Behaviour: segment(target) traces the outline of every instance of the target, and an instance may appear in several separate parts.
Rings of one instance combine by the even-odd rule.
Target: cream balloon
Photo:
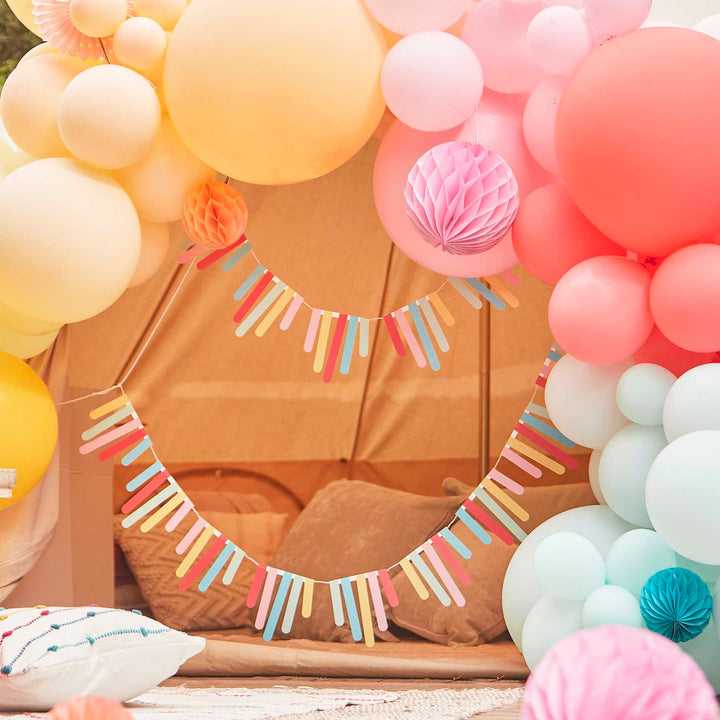
[[[31,358],[39,354],[48,348],[54,341],[57,336],[58,330],[53,332],[41,335],[24,335],[12,330],[0,321],[0,352],[4,352],[23,360]]]
[[[127,287],[137,266],[141,243],[140,223],[129,196],[112,177],[67,158],[50,158],[30,163],[13,172],[0,183],[0,301],[22,315],[52,323],[77,322],[102,312],[118,298]]]
[[[187,7],[187,0],[135,0],[134,6],[136,15],[149,18],[157,22],[164,30],[171,30],[173,29]]]
[[[134,17],[128,19],[120,25],[113,38],[113,50],[118,62],[139,72],[147,72],[156,67],[163,59],[167,46],[167,36],[162,27],[154,20],[144,17]]]
[[[117,177],[132,199],[141,219],[152,222],[165,223],[181,220],[184,201],[188,193],[196,186],[205,180],[214,178],[214,172],[189,151],[176,132],[169,118],[163,117],[160,129],[155,144],[149,154],[138,163],[118,172]]]
[[[142,284],[152,278],[160,268],[167,257],[170,244],[170,234],[168,225],[163,223],[157,223],[141,222],[141,251],[137,267],[128,287],[135,287]]]
[[[69,155],[58,129],[57,114],[59,101],[70,82],[87,67],[81,60],[64,55],[47,53],[26,60],[11,73],[4,86],[0,98],[0,111],[6,130],[14,142],[27,153],[37,158]]]
[[[386,47],[383,34],[364,8],[362,0],[315,0],[306,4],[292,0],[204,0],[190,4],[170,37],[165,65],[165,97],[171,118],[180,136],[198,157],[223,174],[247,182],[272,185],[294,183],[322,176],[339,167],[359,150],[371,136],[385,110],[379,80]]]
[[[82,72],[69,83],[58,104],[58,127],[62,138],[69,151],[79,160],[104,169],[116,169],[125,167],[141,160],[151,149],[160,126],[161,116],[160,104],[153,88],[146,78],[130,69],[116,65],[101,65]]]
[[[3,303],[0,303],[0,322],[18,334],[34,336],[45,335],[58,331],[62,326],[63,322],[49,322],[26,316],[19,313]]]
[[[7,0],[7,4],[13,13],[24,26],[34,34],[39,36],[39,31],[35,22],[32,12],[33,5],[32,0]]]
[[[58,51],[46,42],[42,42],[32,48],[22,56],[18,62],[17,66],[19,66],[31,58],[47,54],[58,54]]]
[[[69,0],[69,11],[71,22],[81,33],[94,38],[103,38],[113,34],[127,17],[128,11],[127,0]]]

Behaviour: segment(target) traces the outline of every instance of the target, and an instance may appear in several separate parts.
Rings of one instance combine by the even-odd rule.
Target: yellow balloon
[[[39,376],[25,363],[9,354],[0,352],[0,440],[0,469],[17,470],[17,484],[10,498],[0,499],[0,510],[7,508],[28,494],[42,478],[50,463],[57,443],[58,427],[55,405],[49,391]]]
[[[17,333],[24,335],[29,335],[33,336],[46,335],[57,332],[63,324],[59,323],[48,322],[25,316],[17,312],[7,305],[0,303],[0,323]]]
[[[382,32],[366,11],[363,0],[262,0],[194,0],[186,9],[170,38],[165,65],[165,98],[171,119],[181,137],[198,157],[220,172],[246,182],[274,185],[299,182],[328,174],[353,156],[371,136],[385,109],[379,79],[386,48]]]
[[[152,278],[160,268],[167,257],[170,245],[170,237],[169,226],[164,223],[157,223],[141,222],[142,238],[142,244],[140,256],[136,270],[130,282],[129,287],[135,287],[142,284]]]
[[[14,14],[26,28],[36,35],[40,35],[32,13],[32,9],[33,5],[32,0],[7,0],[7,4]]]
[[[31,358],[41,353],[51,345],[57,336],[58,330],[46,334],[38,335],[27,335],[19,333],[9,327],[0,321],[0,351],[12,355],[17,358],[22,360]]]
[[[187,0],[135,0],[134,7],[136,15],[142,17],[146,17],[155,20],[164,30],[172,30],[187,7]]]

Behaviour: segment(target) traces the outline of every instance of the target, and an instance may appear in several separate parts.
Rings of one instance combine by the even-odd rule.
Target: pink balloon
[[[414,34],[404,38],[394,45],[386,56],[381,75],[382,90],[389,109],[401,121],[416,129],[431,132],[447,130],[464,122],[473,112],[480,100],[483,90],[483,73],[479,61],[471,49],[461,40],[451,34],[434,31],[428,31]]]
[[[522,3],[509,3],[504,0],[477,0],[469,12],[460,37],[474,50],[482,66],[485,77],[485,84],[487,88],[504,93],[525,93],[535,87],[543,77],[542,71],[530,56],[527,40],[527,31],[531,21],[544,7],[542,2]]]
[[[550,327],[556,339],[566,352],[583,362],[597,364],[612,364],[632,355],[645,343],[654,326],[649,299],[650,276],[639,263],[626,258],[605,256],[590,259],[578,264],[564,275],[553,291],[549,306]]]
[[[583,7],[586,16],[596,31],[599,37],[613,37],[627,33],[639,28],[648,17],[651,7],[652,0],[584,0]]]
[[[682,249],[669,256],[660,266],[653,278],[650,295],[652,312],[659,329],[671,342],[686,350],[694,352],[712,352],[720,350],[720,278],[717,271],[720,266],[720,246],[713,244],[697,244]]]
[[[540,83],[530,95],[526,104],[523,117],[523,131],[528,148],[536,161],[549,172],[560,174],[556,155],[555,131],[557,112],[560,100],[568,81],[565,77],[551,76]]]
[[[407,35],[428,30],[445,30],[458,21],[468,10],[469,0],[365,0],[365,4],[369,11],[379,23],[393,32],[402,35]]]
[[[527,41],[531,58],[544,70],[552,74],[570,76],[594,48],[594,32],[589,22],[580,11],[569,7],[558,6],[545,8],[537,14],[530,24],[527,33]]]

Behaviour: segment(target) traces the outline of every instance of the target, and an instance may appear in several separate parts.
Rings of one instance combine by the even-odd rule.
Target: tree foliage
[[[25,28],[12,12],[4,0],[0,0],[0,88],[3,85],[8,75],[15,67],[24,54],[34,46],[42,41]]]

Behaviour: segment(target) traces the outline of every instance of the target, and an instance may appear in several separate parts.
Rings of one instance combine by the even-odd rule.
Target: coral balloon
[[[185,11],[187,7],[188,0],[134,0],[134,8],[137,16],[149,18],[155,21],[165,30],[173,30],[177,22]]]
[[[117,701],[98,697],[78,697],[56,706],[52,710],[47,716],[47,720],[132,720],[132,716],[128,710]]]
[[[389,109],[396,117],[409,126],[419,130],[434,132],[451,129],[462,123],[472,114],[481,98],[483,87],[483,73],[479,61],[471,49],[461,40],[450,34],[436,31],[426,31],[402,38],[389,52],[383,66],[381,78],[383,94]]]
[[[556,145],[555,136],[557,112],[559,103],[567,83],[565,78],[553,76],[542,81],[532,92],[528,98],[523,115],[523,131],[527,146],[535,160],[547,171],[554,174],[559,174],[559,169],[556,154]]]
[[[142,284],[152,278],[160,269],[168,254],[170,243],[170,232],[167,224],[157,223],[141,222],[142,243],[137,267],[129,283],[129,287],[135,287]]]
[[[720,246],[712,244],[698,244],[679,250],[664,261],[653,277],[650,294],[652,312],[659,329],[671,342],[686,350],[698,353],[720,350],[720,281],[717,274],[717,268],[720,261]]]
[[[625,251],[606,237],[587,220],[572,202],[564,185],[557,184],[539,188],[529,195],[522,204],[513,228],[513,241],[520,263],[535,277],[548,284],[555,285],[567,272],[580,263],[594,257],[612,255],[624,255]]]
[[[107,169],[118,169],[138,162],[151,150],[160,126],[161,116],[160,105],[152,85],[142,76],[127,68],[115,65],[105,65],[88,69],[72,80],[61,97],[58,107],[58,128],[65,145],[76,158],[91,165]]]
[[[406,35],[429,30],[445,30],[457,22],[467,12],[469,5],[469,0],[418,0],[365,0],[365,4],[372,15],[380,24],[395,33],[402,35]]]
[[[505,2],[505,0],[479,0],[473,4],[463,28],[461,37],[473,50],[477,56],[483,69],[486,88],[504,93],[524,93],[535,87],[543,77],[542,69],[532,60],[527,41],[527,31],[531,21],[544,7],[542,3],[536,2],[522,4]]]
[[[405,194],[408,215],[420,233],[434,246],[456,255],[466,255],[484,252],[495,246],[507,235],[516,216],[519,204],[517,182],[509,166],[500,156],[480,146],[465,142],[452,142],[436,146],[422,156],[410,172]]]
[[[66,158],[50,158],[29,163],[10,174],[0,185],[0,301],[22,315],[48,322],[60,323],[80,321],[101,312],[115,301],[126,288],[135,270],[140,252],[140,224],[131,200],[118,183],[109,176]]]
[[[127,0],[69,0],[68,4],[70,17],[74,26],[81,32],[89,37],[100,38],[112,35],[118,29],[120,25],[128,16],[128,7]]]
[[[342,165],[367,142],[379,122],[385,107],[380,87],[380,73],[386,50],[384,38],[360,0],[315,0],[311,4],[290,0],[232,0],[205,0],[189,4],[170,38],[165,64],[164,91],[169,113],[180,136],[199,158],[220,172],[240,180],[260,184],[282,184],[298,182],[322,176]]]
[[[584,261],[570,270],[556,285],[549,304],[549,323],[555,338],[568,353],[585,362],[603,364],[611,364],[631,355],[641,347],[647,339],[654,325],[649,304],[650,276],[639,263],[625,258],[603,256]]]
[[[163,59],[167,46],[167,36],[162,27],[152,19],[143,17],[132,17],[122,23],[115,34],[113,40],[113,48],[115,56],[120,63],[140,72],[146,72],[156,67]]]
[[[592,52],[594,45],[593,29],[581,11],[569,7],[557,6],[543,9],[537,14],[528,27],[527,40],[530,56],[543,70],[550,73],[567,76],[571,75],[585,58]]]
[[[16,484],[10,498],[0,499],[0,512],[25,497],[39,482],[50,464],[56,446],[58,431],[57,417],[54,402],[47,388],[41,379],[26,363],[4,352],[0,352],[0,431],[3,441],[0,445],[0,467],[17,470]]]
[[[68,151],[59,133],[57,121],[57,112],[60,99],[71,80],[86,68],[79,59],[53,53],[40,55],[25,61],[12,72],[4,85],[0,99],[0,114],[5,127],[12,140],[27,153],[37,158],[68,155]]]
[[[628,33],[640,27],[646,20],[650,12],[652,0],[583,0],[583,9],[586,16],[599,35],[609,38]]]
[[[720,119],[720,93],[708,89],[720,87],[720,43],[698,32],[674,28],[651,28],[622,37],[595,50],[569,82],[561,101],[557,121],[557,151],[559,166],[571,197],[589,220],[614,241],[642,255],[664,257],[685,245],[714,237],[720,228],[720,204],[716,202],[720,189],[720,145],[715,141]]]
[[[6,325],[0,319],[0,352],[6,353],[22,360],[31,358],[39,354],[48,348],[54,341],[59,331],[55,331],[40,335],[25,335],[17,332]]]
[[[246,202],[240,192],[230,185],[216,181],[210,181],[202,184],[187,196],[183,210],[183,226],[187,234],[196,244],[210,248],[222,248],[236,242],[244,232],[247,225],[248,213]]]
[[[662,366],[678,377],[693,368],[707,363],[714,362],[717,357],[715,353],[695,353],[679,347],[666,338],[656,326],[642,347],[633,354],[633,358],[639,363],[652,363]],[[651,284],[651,310],[652,308],[652,282]]]

